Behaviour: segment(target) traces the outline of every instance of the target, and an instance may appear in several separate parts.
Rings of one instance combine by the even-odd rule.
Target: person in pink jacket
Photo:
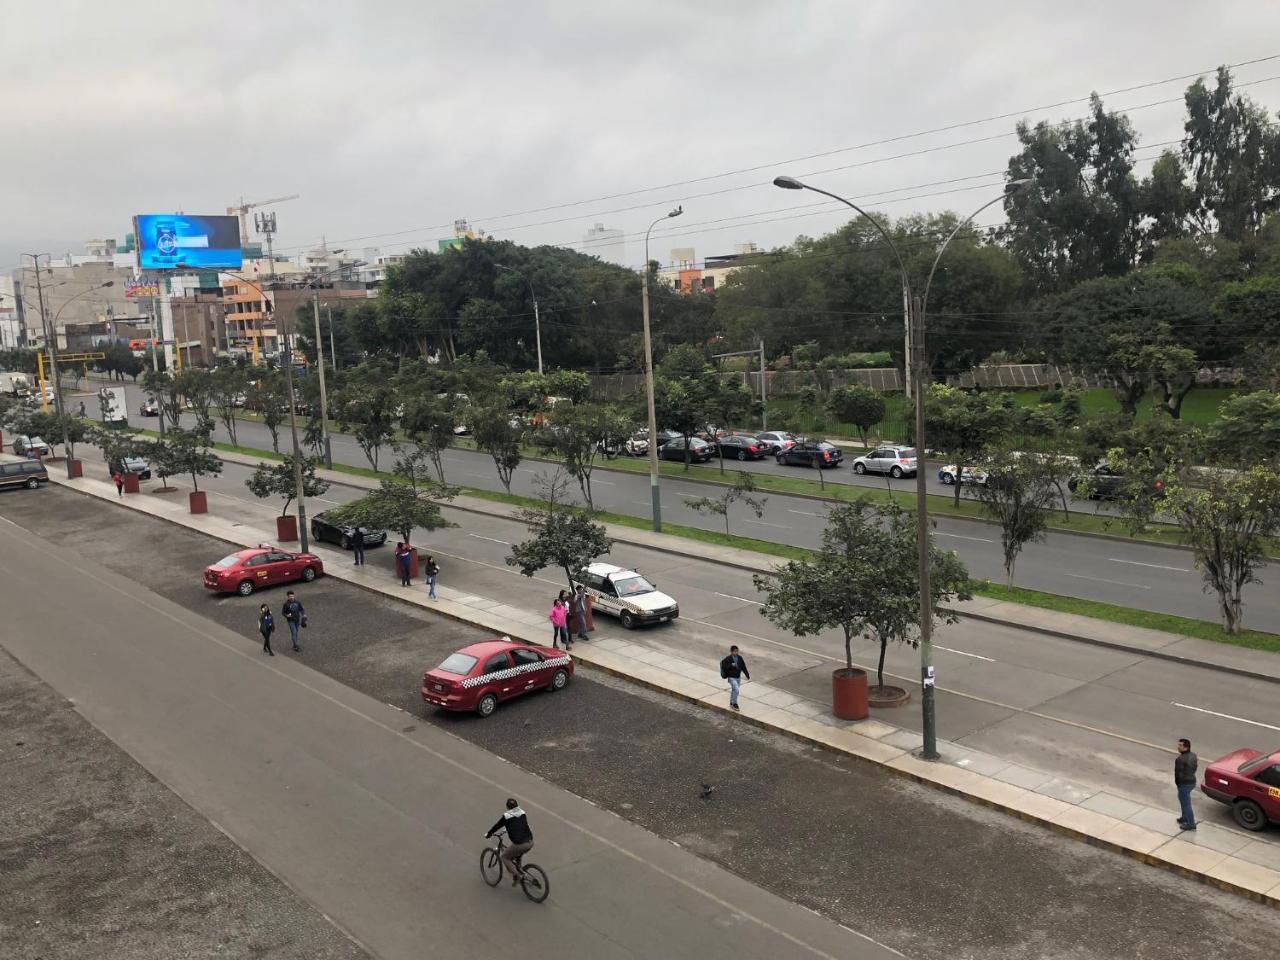
[[[554,602],[549,614],[549,619],[553,627],[553,648],[558,648],[558,641],[563,639],[566,650],[571,649],[571,643],[567,623],[567,610],[563,602],[558,597]]]

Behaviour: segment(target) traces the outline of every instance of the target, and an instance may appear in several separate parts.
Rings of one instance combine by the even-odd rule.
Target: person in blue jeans
[[[729,654],[720,663],[721,676],[729,681],[730,697],[729,705],[734,710],[739,710],[738,698],[742,679],[750,679],[749,672],[744,658],[740,655],[738,645],[731,645]]]
[[[1197,829],[1191,798],[1197,784],[1197,773],[1198,761],[1196,756],[1191,750],[1191,742],[1185,738],[1180,738],[1177,743],[1177,754],[1174,765],[1174,780],[1178,795],[1181,813],[1177,820],[1181,830],[1192,831]]]
[[[425,582],[429,589],[429,599],[437,599],[436,588],[437,579],[439,574],[439,566],[434,560],[434,556],[428,556],[425,561],[424,570],[425,578]]]
[[[289,629],[292,643],[292,649],[296,652],[300,650],[298,641],[299,629],[305,618],[305,610],[293,591],[287,591],[286,600],[282,607],[282,614],[285,619]]]

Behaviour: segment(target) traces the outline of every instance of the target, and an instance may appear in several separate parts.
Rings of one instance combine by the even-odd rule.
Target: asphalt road
[[[1189,735],[1205,758],[1220,756],[1242,745],[1263,746],[1280,734],[1280,701],[1275,684],[1110,650],[1014,628],[968,620],[937,626],[936,639],[939,729],[945,739],[1155,804],[1167,802],[1173,737]],[[681,557],[618,543],[607,559],[646,573],[681,603],[681,619],[636,635],[672,654],[717,662],[731,642],[753,650],[754,677],[821,701],[829,696],[829,669],[843,658],[843,637],[835,630],[813,638],[795,638],[761,617],[759,595],[750,573],[689,556]],[[517,521],[454,510],[445,511],[456,527],[415,534],[414,543],[435,554],[443,566],[441,583],[535,611],[544,608],[562,585],[555,571],[547,570],[531,580],[504,563],[511,546],[528,534]],[[225,462],[223,475],[203,482],[213,494],[212,509],[225,515],[264,509],[245,487],[250,468]],[[911,687],[920,675],[917,652],[895,644],[886,657],[886,671]],[[360,489],[336,484],[311,508],[313,512],[359,496]],[[918,709],[878,712],[883,720],[919,730]],[[878,647],[861,641],[853,648],[856,662],[874,669]],[[1204,816],[1230,824],[1225,808],[1206,802]],[[606,630],[622,631],[613,621],[601,619]]]
[[[379,956],[493,956],[516,949],[529,956],[804,957],[805,949],[752,926],[756,915],[785,931],[793,918],[810,930],[840,932],[829,956],[884,956],[858,936],[759,892],[754,882],[914,956],[991,960],[1165,960],[1220,952],[1242,960],[1263,960],[1280,929],[1273,911],[827,754],[584,671],[563,694],[524,697],[486,721],[423,710],[416,688],[421,669],[472,636],[465,628],[329,578],[302,593],[312,620],[301,654],[262,659],[251,622],[259,597],[211,597],[199,585],[199,568],[224,546],[193,532],[54,488],[0,497],[0,511],[28,529],[0,521],[0,596],[14,629],[0,639],[122,746]],[[507,889],[488,890],[475,875],[475,858],[494,800],[515,792],[531,810],[539,842],[535,859],[552,870],[552,901],[537,909]],[[724,904],[706,908],[701,890],[724,890]],[[657,878],[627,851],[668,869]],[[702,782],[716,786],[710,801],[699,796]]]
[[[1029,545],[1018,560],[1015,583],[1028,588],[1148,610],[1215,621],[1219,618],[1214,594],[1204,592],[1201,574],[1194,569],[1190,552],[1131,541],[1117,541],[1050,532],[1043,542]],[[766,541],[812,546],[819,544],[828,503],[789,495],[768,494],[765,512],[759,519],[741,506],[731,516],[732,531]],[[941,545],[956,550],[974,576],[1002,583],[1005,576],[997,526],[936,516],[934,529]],[[650,516],[650,494],[647,475],[605,470],[595,473],[593,494],[596,507],[633,516]],[[699,515],[685,504],[713,492],[704,485],[663,477],[662,486],[664,517],[670,522],[714,530],[723,530],[721,518]],[[446,477],[460,484],[487,490],[502,490],[489,456],[475,451],[452,450],[445,454]],[[1261,583],[1245,588],[1245,624],[1258,629],[1280,632],[1280,591],[1268,588],[1268,575],[1264,569]],[[368,461],[353,438],[334,433],[331,446],[336,463],[368,467]],[[513,480],[513,493],[535,495],[534,479],[555,469],[550,463],[530,461],[520,467]],[[245,421],[238,425],[237,440],[245,446],[271,450],[270,434],[260,423]],[[135,416],[142,390],[126,384],[133,424],[155,428],[155,421]],[[782,468],[770,461],[756,466],[761,470],[806,473],[802,468]],[[912,489],[911,479],[870,481]],[[389,467],[395,455],[386,448],[379,463]],[[827,472],[853,480],[851,469]],[[228,440],[220,423],[216,438]],[[286,431],[282,432],[282,447],[288,442]]]

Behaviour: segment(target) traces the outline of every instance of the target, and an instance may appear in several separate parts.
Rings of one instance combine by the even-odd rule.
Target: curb
[[[579,664],[664,695],[734,719],[746,721],[758,728],[861,763],[865,763],[923,786],[1015,817],[1025,822],[1045,827],[1064,836],[1124,855],[1144,863],[1226,891],[1267,906],[1280,907],[1280,899],[1209,875],[1077,830],[1025,811],[890,765],[806,736],[802,733],[771,725],[758,718],[732,712],[725,708],[616,668],[579,657]],[[486,630],[492,630],[488,625],[455,612],[431,606],[412,604],[415,609],[430,611],[446,619]],[[236,541],[186,525],[179,518],[140,511],[155,518],[226,543],[237,545]],[[407,602],[402,597],[382,591],[373,585],[343,578],[335,578],[384,599],[400,603]],[[59,486],[90,498],[112,502],[109,498],[59,482]]]

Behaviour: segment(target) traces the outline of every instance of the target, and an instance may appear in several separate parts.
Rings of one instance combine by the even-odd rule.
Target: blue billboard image
[[[138,265],[141,270],[208,269],[238,269],[242,267],[242,258],[238,219],[234,216],[217,215],[205,216],[178,214],[154,214],[135,216],[135,234],[138,240]]]

